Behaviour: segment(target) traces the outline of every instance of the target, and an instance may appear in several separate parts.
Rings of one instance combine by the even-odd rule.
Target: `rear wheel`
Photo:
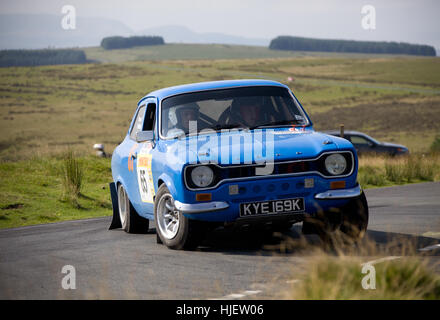
[[[128,233],[147,233],[149,226],[149,220],[139,216],[138,214],[132,205],[124,188],[120,183],[117,190],[118,198],[118,202],[119,216],[122,228]]]
[[[202,230],[200,222],[186,218],[181,211],[177,210],[174,205],[174,199],[164,183],[159,188],[155,198],[154,212],[157,236],[157,242],[165,244],[168,248],[177,250],[186,249],[195,249],[201,241]]]

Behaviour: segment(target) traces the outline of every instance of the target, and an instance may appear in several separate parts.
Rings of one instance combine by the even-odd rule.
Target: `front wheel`
[[[368,205],[366,197],[363,191],[360,196],[350,201],[347,205],[342,212],[342,220],[340,230],[345,234],[351,239],[355,241],[363,238],[365,234],[368,225],[369,215]]]
[[[303,234],[315,233],[318,234],[323,241],[327,243],[331,243],[335,241],[335,237],[338,233],[343,236],[343,240],[350,242],[356,242],[364,237],[368,225],[369,215],[368,206],[365,194],[362,192],[360,196],[352,199],[341,209],[330,212],[319,213],[316,217],[306,219],[303,223]]]
[[[174,205],[174,199],[164,183],[159,188],[155,198],[154,211],[157,236],[157,242],[165,244],[168,248],[177,250],[188,249],[195,249],[198,245],[201,239],[201,231],[198,222],[185,217],[182,212],[176,209]]]

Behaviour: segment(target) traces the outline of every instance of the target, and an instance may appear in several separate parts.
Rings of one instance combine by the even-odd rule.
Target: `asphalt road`
[[[121,230],[108,230],[110,217],[0,230],[0,299],[187,299],[232,297],[238,293],[253,295],[257,297],[275,297],[276,288],[281,284],[290,281],[307,268],[308,254],[304,252],[304,247],[279,253],[279,236],[260,240],[260,236],[245,233],[238,235],[222,232],[213,234],[206,245],[195,251],[174,251],[157,244],[154,229],[147,235],[127,234]],[[366,190],[370,210],[370,220],[368,236],[379,245],[404,237],[413,240],[418,248],[440,243],[440,183],[424,183],[404,186]],[[75,267],[76,290],[64,290],[61,285],[64,275],[61,270],[66,264]],[[294,226],[284,237],[289,237],[300,243],[300,226]],[[314,235],[306,237],[307,246],[319,245],[319,239]],[[437,262],[440,250],[429,251],[430,258]]]

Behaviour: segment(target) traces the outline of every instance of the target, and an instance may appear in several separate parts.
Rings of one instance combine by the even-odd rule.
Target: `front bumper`
[[[301,215],[313,215],[321,211],[326,211],[342,207],[351,199],[360,196],[363,191],[357,183],[349,182],[353,187],[345,189],[330,189],[330,181],[319,177],[315,177],[315,187],[308,189],[303,187],[304,177],[297,177],[288,179],[276,179],[266,180],[264,185],[260,182],[256,181],[238,182],[239,194],[230,195],[228,185],[219,187],[212,195],[213,200],[209,202],[203,202],[187,201],[183,199],[175,200],[176,208],[182,212],[187,218],[206,221],[232,222],[252,217],[240,217],[240,203],[256,202],[294,198],[304,198],[305,206],[305,210]],[[279,216],[283,216],[286,214],[269,214],[267,215],[252,216],[253,219],[267,218],[268,219],[275,219]],[[299,217],[299,213],[291,214],[288,215],[294,215]]]
[[[187,203],[183,203],[179,201],[176,200],[174,203],[176,209],[182,212],[187,214],[200,213],[211,212],[226,209],[230,206],[227,202],[223,201],[206,202],[191,204]]]
[[[176,209],[184,213],[189,214],[201,213],[217,211],[229,208],[229,204],[225,201],[218,201],[198,203],[193,204],[187,203],[183,203],[176,200],[175,205]],[[358,185],[353,188],[336,190],[330,190],[316,194],[313,198],[320,200],[343,199],[352,198],[357,197],[361,195],[362,191],[361,187]]]
[[[361,195],[362,191],[361,187],[358,185],[353,188],[345,189],[339,189],[329,190],[315,195],[314,198],[320,200],[339,199],[343,199],[357,197]]]

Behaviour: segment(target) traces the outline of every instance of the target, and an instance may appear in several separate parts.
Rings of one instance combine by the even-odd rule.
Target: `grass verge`
[[[420,258],[408,257],[379,263],[374,265],[374,286],[370,289],[363,289],[362,280],[372,272],[363,271],[362,259],[351,257],[331,257],[323,256],[313,260],[308,266],[308,271],[303,280],[286,292],[286,298],[290,299],[315,300],[329,299],[333,300],[362,299],[377,300],[388,299],[409,300],[432,299],[440,299],[440,277],[429,268],[426,261]],[[371,286],[373,282],[369,278],[367,283]]]
[[[359,168],[358,181],[364,188],[390,186],[411,183],[435,181],[440,180],[440,153],[433,153],[428,155],[420,154],[414,154],[402,157],[370,156],[364,156],[359,158]]]
[[[403,237],[397,237],[384,244],[380,244],[370,238],[366,237],[353,246],[343,241],[344,236],[336,233],[331,248],[318,244],[313,245],[307,242],[304,237],[298,240],[285,236],[281,242],[280,248],[272,248],[276,250],[282,249],[289,251],[302,251],[307,257],[307,267],[299,274],[297,269],[291,277],[296,280],[287,281],[291,284],[280,289],[280,299],[321,300],[362,300],[366,299],[371,300],[393,299],[404,300],[440,299],[440,277],[438,273],[438,265],[432,263],[433,260],[417,251],[417,243],[413,240]]]
[[[111,204],[108,185],[111,179],[110,159],[87,156],[76,158],[71,155],[62,154],[57,156],[47,157],[34,157],[28,160],[0,163],[0,214],[0,228],[5,228],[70,220],[107,216],[111,214]],[[70,173],[65,172],[68,168]]]

